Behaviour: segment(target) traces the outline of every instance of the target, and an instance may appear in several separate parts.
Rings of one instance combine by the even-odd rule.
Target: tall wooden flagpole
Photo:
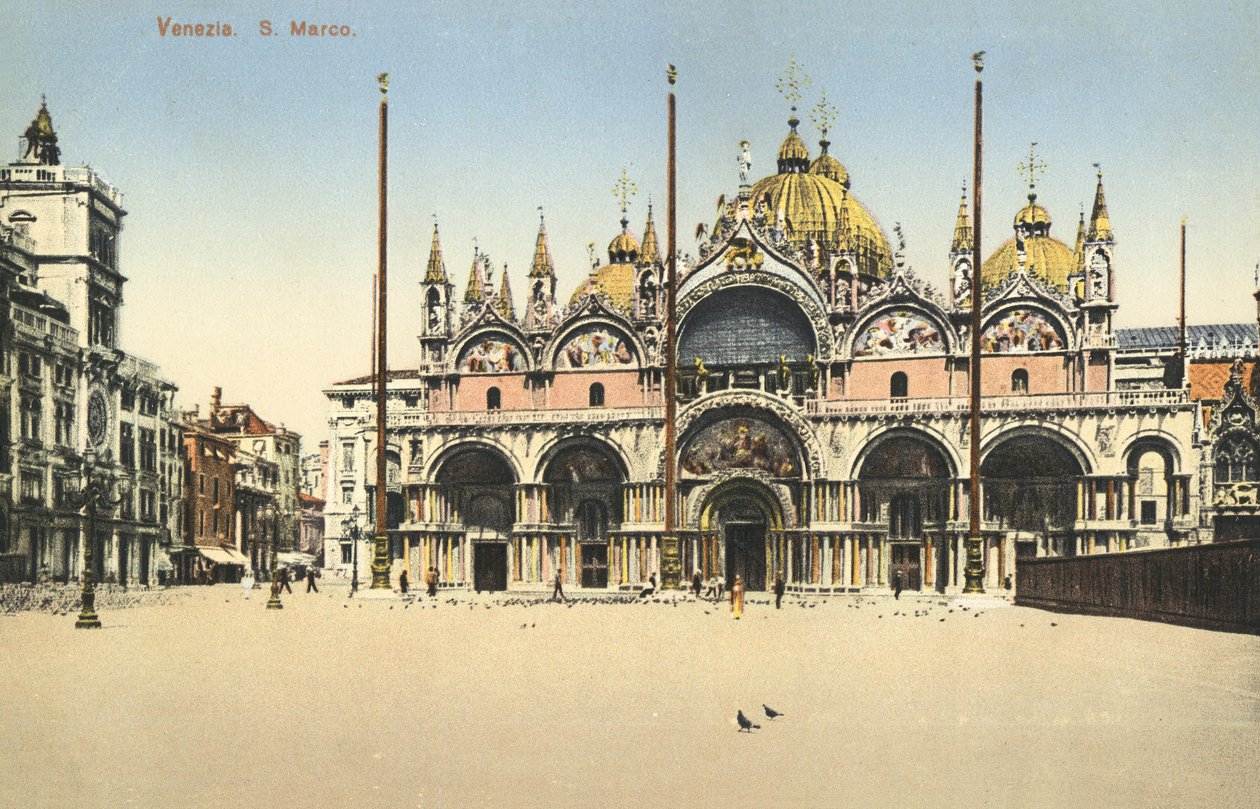
[[[1183,216],[1180,226],[1179,321],[1179,336],[1178,340],[1180,368],[1179,373],[1179,387],[1184,387],[1188,385],[1188,364],[1187,355],[1188,349],[1185,305],[1186,301],[1186,238],[1187,218]]]
[[[666,328],[664,352],[664,477],[665,496],[664,531],[661,549],[661,588],[675,589],[681,585],[681,568],[676,518],[677,497],[675,456],[676,436],[676,287],[677,283],[676,260],[677,253],[676,236],[676,103],[674,90],[677,74],[673,65],[667,65],[667,78],[670,88],[668,95],[667,201],[666,316]]]
[[[375,501],[376,520],[373,552],[371,589],[389,589],[389,547],[387,531],[386,494],[386,397],[387,390],[386,327],[387,278],[386,272],[387,206],[387,96],[389,75],[383,72],[378,78],[379,88],[382,95],[379,106],[378,209],[378,245],[376,355],[376,419],[377,423]]]
[[[971,350],[969,374],[970,384],[970,447],[969,534],[966,541],[966,555],[964,593],[983,593],[984,564],[981,525],[980,463],[981,379],[981,320],[982,294],[981,261],[982,159],[982,81],[979,74],[983,71],[984,50],[973,54],[973,63],[976,71],[975,96],[973,202],[973,257],[971,279]]]

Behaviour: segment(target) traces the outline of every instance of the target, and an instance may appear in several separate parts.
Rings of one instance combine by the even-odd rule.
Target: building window
[[[501,394],[499,388],[495,387],[490,387],[486,393],[486,410],[498,410],[501,406]]]
[[[341,564],[347,565],[352,563],[352,543],[341,543]]]
[[[1029,379],[1027,370],[1023,369],[1017,369],[1012,373],[1011,380],[1011,390],[1015,393],[1027,393],[1029,388]]]
[[[40,400],[36,397],[23,395],[20,400],[21,418],[20,429],[22,438],[38,442],[41,438],[41,421],[42,409]]]
[[[42,374],[42,362],[39,356],[22,352],[19,356],[19,371],[21,375],[34,379],[40,379]]]
[[[1155,501],[1149,500],[1145,500],[1140,503],[1140,516],[1142,524],[1155,524],[1157,520],[1156,515],[1157,505]]]
[[[134,429],[132,424],[124,422],[119,423],[119,459],[121,464],[127,468],[131,469],[135,469],[135,452]]]
[[[120,408],[125,411],[130,412],[134,410],[136,397],[134,391],[129,389],[123,389],[120,394]]]
[[[152,472],[156,471],[157,463],[157,457],[156,434],[154,430],[142,428],[140,430],[140,466],[142,471]]]
[[[589,407],[600,407],[604,406],[605,398],[605,393],[603,385],[597,382],[591,385],[589,391]]]
[[[892,375],[890,383],[890,397],[895,399],[908,397],[908,376],[903,372],[897,372]]]
[[[1260,480],[1260,469],[1258,469],[1256,446],[1250,439],[1243,435],[1228,436],[1221,441],[1215,453],[1215,483],[1249,482]]]
[[[43,475],[38,472],[24,470],[21,474],[20,485],[21,500],[25,503],[34,504],[43,504]]]
[[[219,502],[219,479],[215,477],[212,481],[212,502],[217,505]]]
[[[348,505],[352,503],[353,499],[353,486],[348,485],[342,487],[342,503]]]
[[[205,491],[205,476],[202,472],[199,476],[199,482],[198,489],[200,494],[204,495]]]
[[[62,446],[70,446],[73,442],[73,434],[74,412],[73,406],[69,403],[58,401],[55,405],[55,443]]]

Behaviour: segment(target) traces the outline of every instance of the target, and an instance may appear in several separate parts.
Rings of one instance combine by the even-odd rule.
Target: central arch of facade
[[[771,587],[776,573],[782,569],[788,556],[785,541],[785,509],[782,498],[768,479],[752,474],[740,474],[727,477],[709,486],[698,502],[697,532],[682,548],[684,571],[699,572],[706,581],[714,575],[724,577],[728,588],[740,577],[748,591],[765,591]]]

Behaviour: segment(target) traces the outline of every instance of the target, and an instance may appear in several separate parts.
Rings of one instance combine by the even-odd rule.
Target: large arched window
[[[1257,464],[1257,454],[1255,442],[1243,435],[1235,434],[1224,438],[1218,446],[1214,455],[1215,467],[1215,483],[1249,482],[1260,480],[1260,471]]]
[[[1029,376],[1027,370],[1023,369],[1016,369],[1011,376],[1011,390],[1015,393],[1027,393],[1029,389]]]
[[[908,376],[903,372],[896,372],[891,376],[890,387],[890,397],[894,399],[905,398],[908,396]]]
[[[589,391],[589,407],[600,407],[604,406],[605,398],[604,386],[600,383],[596,382],[591,385]]]
[[[486,393],[486,410],[498,410],[501,406],[501,393],[499,387],[490,387]]]

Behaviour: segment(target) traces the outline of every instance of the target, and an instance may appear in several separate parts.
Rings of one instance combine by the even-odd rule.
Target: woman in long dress
[[[255,580],[252,570],[246,570],[243,575],[240,582],[242,589],[243,597],[249,600],[251,591],[254,588]]]
[[[730,590],[730,594],[733,616],[736,620],[740,619],[743,610],[744,594],[744,586],[741,576],[737,575],[733,584]]]

